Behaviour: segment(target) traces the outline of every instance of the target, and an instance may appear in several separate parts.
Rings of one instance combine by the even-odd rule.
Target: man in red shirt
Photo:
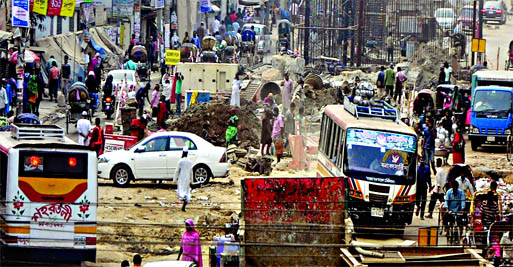
[[[138,142],[139,141],[143,139],[145,135],[146,127],[147,120],[143,117],[139,118],[136,118],[132,120],[130,127],[130,135],[138,138]]]
[[[49,72],[49,88],[51,101],[53,101],[55,98],[55,102],[57,102],[57,98],[58,82],[60,74],[59,70],[57,66],[57,62],[53,61],[52,63],[52,67]]]
[[[96,152],[97,156],[102,154],[103,152],[104,137],[103,130],[100,125],[100,118],[95,118],[95,127],[94,127],[92,132],[92,136],[90,140],[90,147]]]

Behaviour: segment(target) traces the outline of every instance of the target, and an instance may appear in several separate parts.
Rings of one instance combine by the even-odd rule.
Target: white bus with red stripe
[[[409,127],[397,119],[397,112],[390,106],[383,103],[378,108],[370,107],[360,107],[346,101],[344,105],[331,105],[326,107],[322,118],[317,169],[317,176],[322,177],[343,177],[346,181],[347,198],[346,209],[356,227],[385,228],[391,227],[402,231],[405,224],[411,224],[416,194],[417,137],[415,132]]]
[[[97,189],[97,160],[96,153],[84,146],[80,146],[65,136],[62,128],[52,125],[17,125],[12,132],[0,132],[0,187],[2,200],[0,206],[0,244],[2,252],[2,261],[69,262],[96,261]]]

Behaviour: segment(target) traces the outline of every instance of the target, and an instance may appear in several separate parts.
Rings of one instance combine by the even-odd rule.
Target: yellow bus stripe
[[[10,234],[30,234],[30,226],[26,225],[27,226],[14,226],[2,225],[2,230],[7,233]]]
[[[77,234],[96,234],[97,228],[96,226],[75,226],[74,233]]]
[[[47,195],[64,195],[69,193],[79,185],[85,183],[87,183],[87,179],[81,179],[59,178],[52,178],[30,177],[18,177],[19,181],[25,182],[31,186],[37,193]]]

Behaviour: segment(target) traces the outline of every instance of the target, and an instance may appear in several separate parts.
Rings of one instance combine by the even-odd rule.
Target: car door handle
[[[167,155],[163,154],[160,154],[159,157],[165,157]]]

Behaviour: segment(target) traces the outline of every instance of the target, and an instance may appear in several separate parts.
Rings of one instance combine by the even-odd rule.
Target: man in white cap
[[[190,186],[192,182],[192,162],[187,158],[188,152],[188,148],[183,146],[182,158],[178,162],[174,177],[174,181],[178,180],[177,193],[178,191],[178,197],[180,201],[183,201],[182,211],[186,212],[185,208],[187,203],[191,201],[191,190]]]
[[[82,117],[77,123],[77,128],[76,126],[79,135],[78,140],[79,145],[84,145],[84,146],[88,145],[87,142],[88,136],[91,129],[91,124],[89,120],[90,119],[87,119],[88,114],[86,110],[82,112]]]

